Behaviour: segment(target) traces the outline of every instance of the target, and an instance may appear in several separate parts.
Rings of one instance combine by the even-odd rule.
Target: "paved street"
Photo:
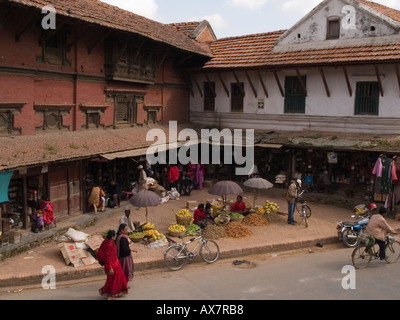
[[[389,265],[378,260],[372,262],[367,269],[355,271],[355,289],[344,290],[342,286],[342,281],[349,273],[342,271],[343,267],[351,264],[351,249],[336,245],[330,245],[321,249],[316,247],[312,251],[302,250],[281,254],[252,255],[240,259],[250,261],[250,265],[246,264],[234,266],[231,259],[221,260],[211,266],[204,263],[186,265],[184,269],[174,272],[163,270],[158,270],[136,273],[129,295],[120,300],[157,300],[155,304],[167,300],[181,301],[186,300],[279,300],[283,299],[292,300],[363,300],[368,299],[381,300],[392,300],[400,298],[398,272],[399,264]],[[86,282],[63,284],[58,284],[56,290],[49,290],[37,289],[29,290],[25,289],[18,293],[18,288],[9,292],[1,292],[0,300],[22,300],[41,299],[64,300],[105,300],[98,295],[97,291],[104,283],[104,277],[90,279]]]

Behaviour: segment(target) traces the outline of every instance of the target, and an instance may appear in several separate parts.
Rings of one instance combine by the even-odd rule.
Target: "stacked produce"
[[[192,223],[193,223],[193,216],[191,212],[187,209],[182,209],[176,213],[176,218],[177,224],[188,226]]]
[[[191,212],[187,209],[182,209],[176,213],[176,216],[179,217],[183,218],[188,217],[192,217],[192,216]]]
[[[163,239],[165,236],[157,230],[153,229],[150,229],[143,232],[145,236],[149,237],[149,240],[152,242]]]
[[[175,225],[171,225],[168,229],[169,231],[174,232],[186,232],[186,227],[182,225],[178,224],[173,224]]]
[[[129,238],[134,239],[142,238],[146,235],[145,234],[144,232],[136,232],[132,233],[129,237]]]
[[[231,212],[230,214],[230,218],[233,219],[243,219],[244,217],[243,215],[237,212]]]
[[[277,212],[279,210],[279,206],[275,203],[267,200],[265,204],[264,205],[265,214],[268,214],[272,212]]]
[[[224,228],[224,227],[221,226],[208,224],[204,229],[202,232],[203,237],[207,239],[217,239],[221,238],[226,237],[226,232]]]
[[[249,225],[252,226],[265,226],[269,224],[269,223],[266,219],[262,217],[257,214],[253,213],[246,216],[243,220],[243,224]]]
[[[264,207],[257,207],[255,211],[255,213],[261,215],[265,214],[265,210]]]
[[[192,235],[192,236],[197,234],[199,232],[200,228],[201,227],[196,224],[192,224],[187,227],[186,228],[186,235]]]
[[[144,229],[151,230],[149,229],[154,229],[154,224],[148,222],[142,225],[143,230]]]
[[[235,238],[239,238],[247,236],[252,234],[252,231],[247,228],[240,223],[236,222],[232,222],[230,223],[224,227],[227,235],[229,237]]]

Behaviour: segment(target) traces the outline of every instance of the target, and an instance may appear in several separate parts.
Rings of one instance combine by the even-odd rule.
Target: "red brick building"
[[[146,133],[150,128],[162,126],[172,120],[182,123],[188,122],[189,108],[189,93],[183,72],[184,68],[201,66],[211,57],[208,49],[173,26],[159,23],[96,0],[6,0],[0,2],[0,148],[0,173],[13,172],[8,194],[12,205],[2,205],[3,222],[7,220],[9,215],[18,213],[22,218],[24,228],[28,226],[31,201],[36,190],[39,195],[47,194],[55,206],[56,217],[78,214],[86,210],[86,181],[93,180],[93,171],[101,183],[121,175],[127,179],[133,162],[126,159],[106,160],[100,155],[143,148],[153,143],[145,141]],[[56,29],[44,29],[43,24],[49,26],[54,16]],[[42,9],[50,4],[55,10],[55,15],[50,11]]]

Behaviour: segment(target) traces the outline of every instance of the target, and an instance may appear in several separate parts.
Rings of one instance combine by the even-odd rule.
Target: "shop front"
[[[2,234],[14,230],[30,228],[32,215],[39,205],[39,200],[43,197],[48,197],[54,206],[54,212],[55,218],[59,221],[71,216],[82,212],[81,189],[81,161],[56,164],[27,168],[20,168],[9,172],[9,183],[2,183],[6,189],[7,195],[1,198],[0,204],[1,214],[1,230]],[[0,178],[4,182],[5,177],[3,173]]]

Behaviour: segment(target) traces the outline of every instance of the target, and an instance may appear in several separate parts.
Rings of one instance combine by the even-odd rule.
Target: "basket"
[[[185,226],[185,227],[190,225],[191,224],[193,219],[192,216],[188,217],[182,217],[176,216],[177,225],[178,224]]]
[[[169,230],[169,232],[170,236],[175,237],[183,236],[185,235],[185,231],[179,232],[174,232]]]
[[[142,241],[144,237],[141,237],[137,238],[131,237],[130,240],[135,243],[138,243]]]

